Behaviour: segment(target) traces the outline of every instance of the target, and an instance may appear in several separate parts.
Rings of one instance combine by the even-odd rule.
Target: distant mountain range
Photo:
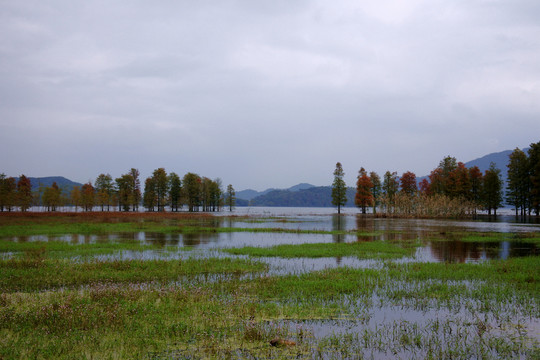
[[[64,177],[60,176],[53,176],[49,177],[29,177],[32,187],[32,191],[38,191],[40,187],[47,187],[51,186],[55,181],[60,189],[67,193],[71,192],[74,186],[82,186],[82,184],[72,181]],[[17,182],[19,178],[15,178]]]
[[[331,186],[316,186],[306,183],[302,183],[286,189],[276,189],[272,188],[259,192],[250,189],[237,192],[236,194],[238,206],[272,206],[295,207],[331,207]],[[502,179],[506,184],[507,172],[507,167],[509,156],[513,150],[507,150],[501,152],[493,153],[465,163],[467,168],[477,166],[483,172],[489,169],[490,163],[494,162],[497,168],[501,170]],[[346,206],[354,206],[355,188],[350,186],[347,190],[347,197],[348,201]],[[417,177],[419,182],[428,176]],[[522,150],[526,152],[527,148]]]

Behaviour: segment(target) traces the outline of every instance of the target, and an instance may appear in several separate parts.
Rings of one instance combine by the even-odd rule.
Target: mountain
[[[70,192],[74,186],[82,186],[82,184],[73,181],[61,176],[54,176],[50,177],[29,177],[32,187],[32,191],[39,191],[39,187],[47,187],[51,186],[55,181],[58,186],[61,189],[65,192]]]
[[[315,186],[307,183],[301,183],[291,187],[287,189],[282,189],[270,188],[260,192],[250,189],[243,190],[236,193],[236,199],[251,200],[259,196],[265,195],[271,192],[276,191],[288,191],[295,192],[300,190],[309,189]]]
[[[332,198],[331,193],[332,191],[330,186],[314,187],[314,186],[305,188],[301,186],[282,190],[274,190],[254,198],[249,202],[251,206],[263,206],[286,207],[329,207],[333,206],[331,202]],[[354,206],[355,188],[349,187],[347,190],[347,197],[348,201],[346,206]],[[299,189],[297,190],[290,190],[292,189]]]

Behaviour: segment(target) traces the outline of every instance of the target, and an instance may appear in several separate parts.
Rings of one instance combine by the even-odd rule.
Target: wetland
[[[265,210],[223,213],[217,215],[177,213],[4,213],[0,215],[0,359],[34,358],[179,359],[257,358],[384,359],[452,358],[461,359],[540,358],[540,224],[515,222],[512,218],[471,221],[379,218],[351,213],[339,216],[317,209]]]

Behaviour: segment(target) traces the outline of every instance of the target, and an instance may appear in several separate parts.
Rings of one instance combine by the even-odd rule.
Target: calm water
[[[87,243],[134,240],[146,244],[156,244],[161,246],[196,249],[202,252],[234,247],[253,246],[265,247],[284,244],[321,243],[365,241],[418,242],[422,244],[417,250],[415,256],[408,261],[429,261],[472,262],[538,254],[538,248],[534,243],[501,241],[487,242],[463,242],[459,234],[469,234],[489,232],[508,233],[540,233],[540,225],[515,222],[515,217],[501,216],[495,221],[471,221],[412,219],[387,219],[368,217],[358,214],[358,209],[346,208],[344,215],[338,216],[333,208],[238,208],[232,212],[222,212],[221,215],[252,215],[249,219],[238,217],[216,217],[210,220],[201,220],[201,226],[209,227],[258,228],[287,229],[287,230],[358,231],[366,235],[295,234],[270,232],[266,233],[237,232],[230,233],[167,234],[147,232],[129,233],[114,233],[103,235],[94,235],[34,236],[13,238],[14,241],[40,241],[59,240],[74,243]],[[315,269],[327,267],[364,264],[364,261],[346,258],[326,258],[324,259],[281,260],[281,262],[297,262],[310,263],[308,267]]]

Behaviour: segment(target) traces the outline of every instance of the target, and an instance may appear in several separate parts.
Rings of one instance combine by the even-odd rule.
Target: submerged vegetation
[[[28,235],[85,234],[143,231],[230,232],[251,231],[254,239],[261,233],[273,233],[278,238],[288,231],[296,231],[298,237],[307,239],[319,233],[314,230],[282,229],[273,227],[247,228],[238,225],[264,226],[265,222],[294,226],[302,221],[297,219],[231,218],[219,219],[209,216],[111,214],[107,218],[68,214],[50,216],[20,215],[0,216],[0,355],[1,359],[40,358],[62,359],[81,358],[129,359],[150,358],[156,359],[185,358],[196,359],[251,358],[347,359],[376,358],[535,359],[540,356],[540,256],[532,256],[466,263],[434,263],[415,261],[415,251],[426,241],[440,243],[456,238],[465,243],[476,242],[538,243],[538,232],[509,233],[470,231],[448,228],[444,232],[428,231],[423,235],[406,236],[406,230],[376,230],[368,228],[320,230],[331,241],[343,233],[353,238],[384,238],[388,240],[289,244],[261,247],[225,248],[219,251],[207,252],[136,240],[79,241],[77,237],[51,240],[38,236],[30,240],[21,238]],[[358,268],[343,266],[316,271],[310,269],[276,274],[264,260],[275,256],[301,262],[308,257],[355,257],[373,260],[374,267]],[[164,253],[163,259],[142,256],[148,251]],[[120,255],[126,252],[142,255],[127,259]]]

